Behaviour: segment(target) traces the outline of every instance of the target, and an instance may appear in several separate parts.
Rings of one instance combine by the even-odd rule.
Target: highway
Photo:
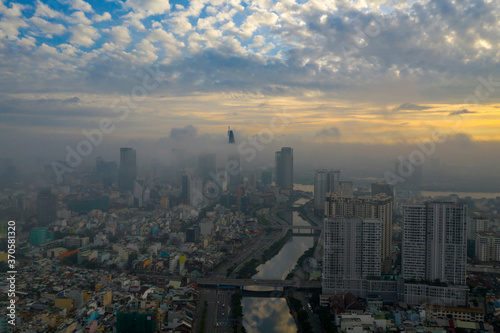
[[[198,278],[193,280],[199,285],[212,286],[234,286],[236,287],[253,286],[284,287],[309,288],[321,288],[321,282],[317,281],[301,281],[297,282],[292,280],[276,280],[254,279],[228,279],[206,278]]]
[[[232,332],[232,323],[230,314],[231,304],[231,299],[232,291],[227,291],[217,290],[217,305],[216,303],[217,310],[217,314],[216,327],[215,332],[228,333]]]
[[[196,312],[196,320],[193,331],[198,332],[201,324],[202,314],[204,307],[204,303],[206,300],[208,304],[207,311],[205,319],[205,332],[214,332],[216,325],[216,318],[217,314],[216,300],[217,290],[209,290],[205,289],[201,291],[199,301]]]

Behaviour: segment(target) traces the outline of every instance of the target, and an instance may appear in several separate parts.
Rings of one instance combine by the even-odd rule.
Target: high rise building
[[[234,134],[232,130],[231,131],[229,125],[228,128],[228,143],[230,144],[234,144],[235,142]]]
[[[468,239],[475,240],[476,240],[476,236],[478,232],[482,232],[490,230],[489,229],[490,221],[487,219],[481,219],[475,218],[477,219],[471,219],[467,221],[467,233]]]
[[[46,225],[50,223],[55,221],[57,217],[56,212],[57,199],[56,195],[52,194],[50,189],[43,189],[38,192],[37,197],[37,217],[39,225]]]
[[[353,185],[352,181],[339,181],[339,193],[344,197],[352,197],[353,195]]]
[[[325,204],[326,198],[329,193],[339,193],[339,187],[340,171],[323,169],[319,169],[315,171],[314,186],[314,208],[316,212],[323,214],[325,208]]]
[[[117,180],[118,168],[116,162],[108,162],[104,161],[101,157],[96,157],[96,173],[99,180],[102,181],[103,188],[109,188],[114,182],[115,184]]]
[[[46,227],[38,227],[30,230],[29,243],[33,245],[41,245],[46,243],[48,239],[48,232]]]
[[[187,199],[189,196],[189,186],[190,176],[188,175],[182,175],[181,178],[181,198],[183,199]]]
[[[382,224],[380,220],[376,219],[364,219],[349,217],[332,217],[324,219],[324,250],[323,289],[329,292],[334,290],[339,291],[348,291],[349,287],[346,280],[359,280],[366,279],[370,277],[379,277],[381,274],[381,252]]]
[[[228,184],[227,183],[228,188],[236,190],[239,185],[243,182],[241,171],[240,158],[240,154],[236,152],[229,154],[226,169]]]
[[[489,232],[485,231],[481,231],[476,234],[475,251],[475,255],[476,259],[482,262],[500,262],[500,233]]]
[[[200,238],[200,230],[201,230],[199,226],[193,226],[193,227],[186,229],[186,242],[198,243]]]
[[[198,171],[199,177],[203,179],[206,182],[211,181],[215,181],[214,176],[215,178],[216,172],[216,155],[212,153],[209,153],[205,154],[200,154],[198,160]]]
[[[392,210],[393,212],[392,198],[383,194],[379,194],[374,196],[358,197],[346,197],[341,194],[333,194],[327,198],[324,215],[328,217],[351,217],[377,219],[381,221],[382,225],[382,237],[380,242],[383,264],[383,271],[386,272],[390,269],[390,261],[392,253]]]
[[[425,280],[433,281],[437,279],[443,282],[458,285],[464,285],[466,280],[466,257],[467,253],[466,232],[467,204],[462,203],[430,201],[422,204],[403,205],[403,219],[402,275],[404,279]]]
[[[270,171],[262,171],[261,174],[261,182],[265,185],[270,185],[272,182],[272,172]]]
[[[276,182],[276,186],[283,190],[293,190],[293,149],[289,147],[283,147],[280,151],[276,152],[275,157],[275,166]]]
[[[132,192],[134,189],[135,181],[137,177],[137,172],[136,151],[131,148],[120,148],[120,160],[119,173],[118,184],[119,190],[123,192],[130,191]]]
[[[203,190],[203,182],[201,179],[197,179],[191,176],[189,180],[189,197],[190,205],[194,207],[197,207],[203,203],[203,197],[204,199]]]

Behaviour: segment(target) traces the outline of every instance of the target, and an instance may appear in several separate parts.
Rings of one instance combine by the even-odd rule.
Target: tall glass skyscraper
[[[279,151],[275,152],[275,168],[276,182],[276,186],[283,190],[293,190],[293,149],[289,147],[284,147]]]
[[[129,148],[120,148],[120,156],[119,177],[118,182],[119,190],[123,192],[128,191],[134,191],[134,184],[137,177],[136,150]]]

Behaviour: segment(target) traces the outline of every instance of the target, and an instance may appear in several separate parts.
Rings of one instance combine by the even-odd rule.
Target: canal
[[[242,301],[244,320],[244,326],[247,332],[262,333],[280,332],[287,333],[296,332],[297,328],[284,298],[268,298],[244,297]],[[284,280],[287,275],[295,266],[300,256],[314,244],[313,235],[309,236],[292,236],[283,247],[278,254],[265,263],[257,267],[258,273],[251,278],[255,279],[280,279]],[[299,216],[298,212],[294,211],[285,212],[285,219],[292,219],[293,225],[302,226],[310,224]]]

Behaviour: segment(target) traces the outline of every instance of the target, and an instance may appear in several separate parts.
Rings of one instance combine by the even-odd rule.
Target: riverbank
[[[239,271],[236,277],[238,279],[249,279],[254,275],[258,273],[256,269],[259,265],[263,264],[278,254],[283,247],[292,236],[291,230],[288,230],[284,236],[273,244],[262,254],[260,259],[253,258],[249,262],[245,263],[243,267]]]
[[[312,247],[305,251],[297,261],[297,263],[291,272],[286,276],[285,280],[292,280],[297,270],[303,266],[304,260],[314,256],[315,251],[318,244],[317,240]],[[305,273],[309,273],[307,272],[304,273],[303,279],[307,279],[309,278]]]

